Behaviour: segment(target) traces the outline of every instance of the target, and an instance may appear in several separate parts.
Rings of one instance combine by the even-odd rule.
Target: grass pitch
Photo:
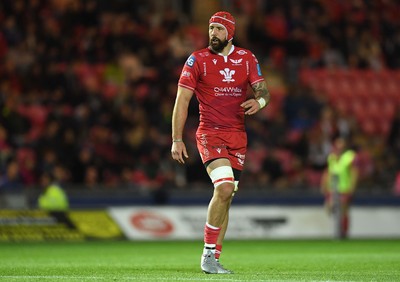
[[[224,246],[224,252],[221,258],[224,266],[235,271],[234,275],[206,275],[199,270],[200,255],[202,250],[202,242],[134,242],[130,241],[71,243],[0,243],[0,281],[165,281],[400,281],[400,240],[360,240],[338,241],[281,241],[271,240],[269,241],[227,241]]]

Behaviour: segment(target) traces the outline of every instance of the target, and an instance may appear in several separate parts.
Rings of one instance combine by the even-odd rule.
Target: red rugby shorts
[[[226,158],[230,160],[232,168],[243,170],[247,145],[247,136],[246,132],[216,132],[198,131],[196,134],[197,147],[199,151],[203,163],[206,163],[208,161],[220,158]]]

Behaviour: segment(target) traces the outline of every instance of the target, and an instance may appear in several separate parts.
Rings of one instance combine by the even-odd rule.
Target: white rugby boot
[[[217,260],[216,263],[217,261],[218,274],[233,274],[234,272],[223,267],[221,263]]]
[[[224,268],[215,258],[215,254],[210,250],[209,250],[201,256],[201,268],[204,273],[209,274],[233,274],[233,272]]]

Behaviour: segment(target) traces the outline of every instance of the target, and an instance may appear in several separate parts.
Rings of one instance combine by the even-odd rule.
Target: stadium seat
[[[366,70],[302,70],[300,75],[304,82],[310,82],[309,86],[313,88],[318,87],[327,97],[332,106],[339,111],[356,117],[362,130],[368,135],[375,134],[382,134],[386,136],[389,126],[398,106],[400,106],[400,72],[384,70],[380,71]]]
[[[38,104],[34,104],[30,105],[20,105],[18,109],[18,112],[25,117],[29,119],[31,127],[26,137],[27,137],[27,141],[31,141],[35,140],[40,137],[44,129],[49,111],[49,109],[42,105]]]
[[[387,119],[382,119],[384,120],[377,120],[378,128],[379,132],[383,135],[381,136],[387,136],[389,133],[391,126],[391,120]]]
[[[371,96],[378,97],[380,97],[384,95],[384,86],[381,81],[374,79],[369,82],[369,86],[368,88],[371,94]]]
[[[364,132],[365,133],[370,136],[375,135],[380,133],[379,130],[378,124],[377,124],[376,120],[370,118],[366,118],[360,120],[361,127]]]
[[[355,100],[351,105],[351,112],[353,112],[357,119],[360,120],[361,120],[367,117],[368,112],[367,111],[366,104],[363,100],[358,98],[359,99],[355,99]]]
[[[370,100],[366,101],[365,106],[365,114],[371,118],[376,119],[386,114],[383,111],[382,105],[377,104],[379,103],[375,97],[375,99],[371,98]]]

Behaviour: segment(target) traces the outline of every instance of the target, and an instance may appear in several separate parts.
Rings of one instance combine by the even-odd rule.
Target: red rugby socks
[[[209,250],[210,250],[214,253],[215,253],[216,247],[216,243],[221,229],[222,228],[213,226],[208,223],[205,224],[204,233],[204,252],[206,252]]]
[[[215,255],[216,260],[219,260],[220,254],[221,256],[222,249],[222,245],[216,244]]]

